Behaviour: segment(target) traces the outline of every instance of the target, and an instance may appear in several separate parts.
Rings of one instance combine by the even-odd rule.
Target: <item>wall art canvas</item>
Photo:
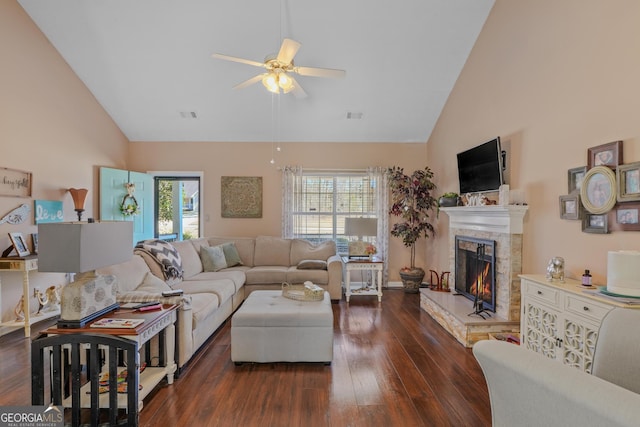
[[[64,218],[63,213],[63,201],[39,200],[34,200],[35,218],[35,224],[58,222],[62,222]]]
[[[237,177],[223,176],[221,179],[221,216],[224,218],[262,218],[262,177]]]
[[[0,168],[0,196],[25,197],[31,197],[32,181],[32,174],[29,172],[6,168]]]

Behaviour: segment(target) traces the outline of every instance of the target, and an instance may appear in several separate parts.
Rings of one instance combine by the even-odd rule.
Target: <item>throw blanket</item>
[[[181,257],[175,248],[168,242],[158,239],[151,239],[138,242],[135,247],[133,252],[144,252],[150,256],[161,266],[164,278],[169,284],[181,281],[183,277],[183,271]]]

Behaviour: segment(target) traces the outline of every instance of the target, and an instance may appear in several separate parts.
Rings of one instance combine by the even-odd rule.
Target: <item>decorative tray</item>
[[[292,285],[286,282],[282,283],[282,295],[287,298],[300,301],[322,301],[324,298],[324,289],[310,282],[306,282],[302,285]]]

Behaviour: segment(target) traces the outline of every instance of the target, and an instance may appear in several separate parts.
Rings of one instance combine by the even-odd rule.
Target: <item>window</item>
[[[294,201],[292,211],[293,237],[302,238],[315,242],[319,242],[327,240],[335,240],[337,244],[339,253],[346,254],[348,247],[348,237],[344,235],[345,217],[376,217],[376,183],[374,178],[364,171],[360,172],[324,172],[304,171],[298,184],[293,186],[293,197]]]
[[[155,235],[159,238],[169,241],[180,240],[186,240],[200,237],[202,228],[200,207],[201,203],[201,177],[197,175],[180,174],[170,175],[155,173],[154,181],[155,195]]]

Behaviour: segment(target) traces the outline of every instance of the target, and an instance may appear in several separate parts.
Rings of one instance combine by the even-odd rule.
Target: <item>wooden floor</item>
[[[164,384],[146,400],[140,418],[141,426],[340,426],[491,426],[489,399],[484,377],[470,350],[463,347],[419,308],[419,295],[393,289],[385,291],[381,305],[374,296],[352,297],[349,305],[344,301],[333,305],[335,326],[333,363],[329,366],[307,363],[246,364],[236,367],[230,360],[230,321],[226,322],[191,361],[186,369],[172,386]],[[29,342],[19,331],[0,338],[0,406],[30,404]]]

